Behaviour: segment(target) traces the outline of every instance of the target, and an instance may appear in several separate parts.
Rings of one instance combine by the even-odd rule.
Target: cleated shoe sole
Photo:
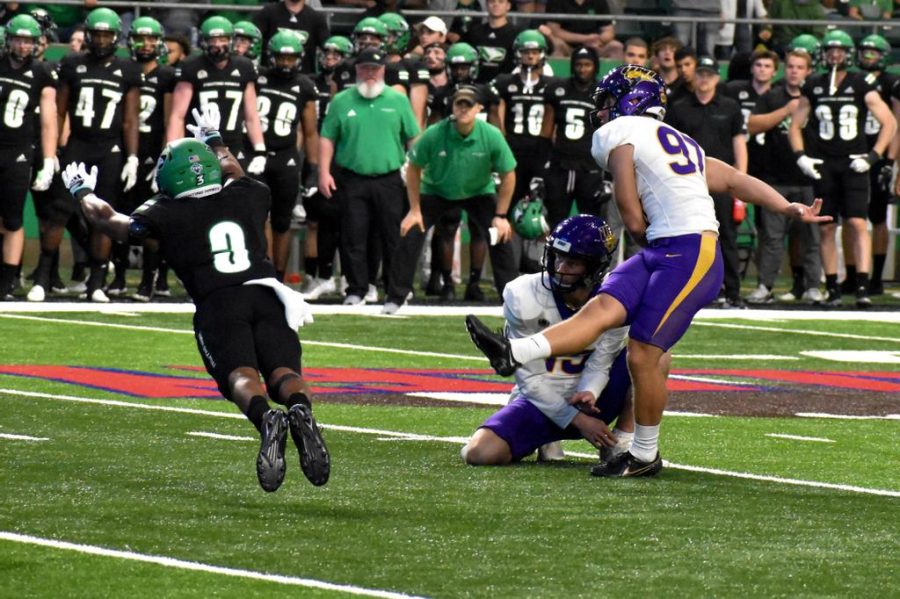
[[[501,376],[511,376],[520,365],[512,356],[510,342],[505,336],[493,332],[486,325],[473,315],[467,315],[466,320],[466,327],[474,344],[488,359],[493,369]]]
[[[625,452],[609,460],[591,468],[591,475],[595,476],[617,478],[646,477],[654,476],[662,470],[663,464],[659,453],[657,452],[655,459],[650,462],[644,462],[637,459],[629,452]]]
[[[275,492],[281,485],[285,476],[286,466],[284,457],[287,429],[288,431],[287,418],[282,410],[271,409],[264,415],[261,433],[261,445],[256,464],[257,475],[260,486],[267,492]]]
[[[301,469],[309,481],[316,486],[322,486],[328,482],[330,474],[330,457],[326,445],[314,418],[310,407],[302,404],[296,404],[289,409],[288,414],[291,435],[299,453]]]

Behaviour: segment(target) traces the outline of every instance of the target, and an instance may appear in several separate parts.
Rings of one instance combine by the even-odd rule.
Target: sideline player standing
[[[308,308],[296,293],[274,279],[274,268],[266,257],[265,225],[270,205],[269,188],[247,176],[224,145],[217,130],[219,115],[214,105],[209,105],[202,114],[194,112],[198,125],[190,128],[201,140],[183,139],[170,143],[159,158],[157,180],[160,194],[147,201],[130,216],[119,213],[94,193],[98,168],[87,170],[82,162],[67,165],[62,179],[72,195],[79,200],[89,222],[120,242],[146,243],[153,239],[195,303],[194,329],[198,348],[206,367],[223,396],[234,402],[261,433],[261,446],[257,461],[257,477],[265,492],[277,491],[285,476],[284,448],[288,428],[299,451],[301,468],[313,485],[325,485],[330,475],[330,458],[314,418],[300,364],[301,347],[295,329],[308,319]],[[266,395],[287,408],[287,412],[270,408]]]
[[[602,126],[594,133],[592,154],[600,166],[612,172],[616,200],[629,233],[648,247],[613,270],[598,294],[573,317],[532,336],[510,340],[491,331],[473,315],[465,321],[473,340],[499,374],[509,376],[517,366],[555,355],[573,355],[610,328],[630,324],[627,360],[634,387],[635,437],[631,450],[591,471],[594,475],[616,477],[653,476],[663,468],[658,449],[659,426],[668,396],[661,361],[665,353],[684,335],[695,313],[715,299],[723,280],[723,263],[717,237],[718,225],[710,192],[729,193],[766,208],[810,222],[824,222],[831,218],[817,216],[821,201],[809,206],[788,202],[771,187],[718,160],[707,157],[696,141],[660,121],[666,112],[665,82],[654,72],[641,66],[623,66],[613,69],[598,85],[594,96],[596,111],[591,116]]]
[[[486,420],[462,450],[462,457],[469,465],[501,465],[522,459],[543,445],[565,439],[585,438],[602,452],[603,458],[608,460],[627,450],[633,435],[633,414],[629,395],[631,384],[626,363],[626,326],[606,331],[583,350],[573,355],[532,361],[515,369],[516,384],[509,403]],[[525,337],[572,316],[598,291],[617,243],[616,237],[602,218],[583,214],[565,219],[546,240],[542,273],[524,274],[508,284],[503,293],[506,334],[511,338]],[[616,429],[611,433],[607,426],[617,419]]]

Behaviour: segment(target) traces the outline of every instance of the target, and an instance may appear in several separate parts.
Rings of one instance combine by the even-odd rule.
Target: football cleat
[[[753,304],[761,304],[772,303],[774,299],[773,295],[769,288],[762,284],[761,284],[745,298],[747,302]]]
[[[265,492],[275,492],[281,485],[285,476],[286,467],[284,457],[286,438],[288,428],[287,417],[283,411],[276,409],[270,409],[263,417],[261,431],[261,444],[256,464],[258,482]]]
[[[330,475],[330,457],[326,446],[312,413],[311,407],[304,404],[296,404],[288,410],[288,417],[291,435],[299,453],[301,468],[308,480],[315,486],[321,486],[327,483]]]
[[[478,283],[476,282],[471,282],[467,284],[464,297],[464,301],[469,301],[482,303],[485,302],[485,296]]]
[[[114,297],[123,296],[127,295],[127,285],[124,276],[122,277],[116,277],[107,289],[107,295]]]
[[[310,301],[319,299],[323,295],[336,293],[337,287],[333,278],[321,279],[311,278],[309,288],[303,295],[305,300]]]
[[[135,293],[131,296],[133,300],[146,303],[146,302],[150,302],[153,294],[152,285],[145,282],[142,282],[137,288]]]
[[[501,376],[511,376],[520,365],[512,356],[510,341],[504,336],[492,331],[474,315],[467,315],[466,320],[466,327],[474,344],[488,358],[492,368]]]
[[[821,291],[817,287],[813,287],[806,290],[802,293],[802,301],[815,304],[821,304],[825,298]]]
[[[827,296],[824,303],[829,306],[840,306],[842,303],[842,292],[836,288],[831,289],[827,289]]]
[[[621,453],[617,456],[611,458],[609,461],[603,462],[591,469],[591,475],[596,476],[618,478],[641,477],[647,477],[654,476],[662,470],[663,464],[659,452],[651,462],[643,462],[634,457],[630,452]]]
[[[26,297],[27,301],[32,302],[43,302],[46,297],[46,292],[43,286],[36,283],[29,291]]]
[[[872,302],[869,296],[867,286],[860,286],[856,291],[856,306],[863,309],[871,307]]]
[[[367,292],[364,297],[364,303],[368,303],[372,304],[374,303],[378,303],[378,291],[376,286],[370,283],[368,286]]]
[[[165,277],[160,275],[157,279],[155,287],[154,295],[165,297],[171,297],[172,294],[168,283]]]

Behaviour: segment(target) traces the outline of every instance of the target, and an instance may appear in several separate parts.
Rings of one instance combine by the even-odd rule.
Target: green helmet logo
[[[511,219],[513,228],[519,236],[525,239],[533,240],[543,236],[549,233],[550,229],[545,217],[546,211],[543,203],[540,199],[527,197],[518,201],[515,205],[511,213]]]
[[[538,50],[540,53],[540,61],[544,61],[548,47],[545,37],[537,29],[526,29],[518,34],[514,41],[513,48],[520,63],[526,50]]]
[[[385,49],[389,54],[401,54],[405,52],[409,45],[411,35],[409,26],[407,22],[400,14],[388,12],[377,18],[385,25],[388,34]]]
[[[234,38],[242,37],[250,40],[250,45],[245,55],[249,59],[254,60],[258,59],[261,53],[262,47],[262,34],[259,28],[251,22],[247,21],[240,21],[234,24],[233,29]]]
[[[115,51],[118,43],[122,28],[119,16],[109,8],[101,7],[93,10],[88,14],[85,23],[85,42],[91,54],[98,58],[105,58],[112,55]],[[102,45],[95,35],[100,32],[113,32],[112,42],[108,45]]]
[[[832,66],[840,68],[845,68],[851,66],[854,58],[854,44],[852,39],[849,34],[839,29],[835,29],[828,32],[823,36],[821,44],[821,62],[827,66]],[[837,48],[845,50],[845,57],[839,64],[829,64],[828,59],[828,50]]]
[[[294,74],[299,70],[300,64],[303,54],[303,44],[300,37],[294,32],[289,30],[279,30],[270,40],[267,47],[268,51],[270,65],[277,74],[285,76],[290,76]],[[278,56],[291,56],[297,58],[288,66],[278,66]]]
[[[458,42],[450,47],[447,52],[445,62],[448,70],[454,82],[463,82],[471,80],[475,80],[478,76],[479,66],[479,58],[478,53],[473,46],[464,42]],[[454,74],[454,66],[470,66],[468,78],[463,77],[460,81]]]
[[[388,36],[387,28],[383,22],[374,17],[367,17],[360,20],[354,28],[352,36],[353,36],[354,47],[357,53],[363,49],[360,43],[360,38],[364,35],[373,36],[379,38],[380,42],[373,47],[380,50],[383,49],[385,40]]]
[[[880,35],[872,34],[862,39],[859,44],[857,60],[860,68],[869,71],[880,71],[888,67],[888,62],[891,52],[891,47],[888,41]],[[865,59],[866,54],[871,55],[872,52],[878,52],[876,60]]]
[[[132,59],[141,62],[149,62],[165,55],[167,50],[163,40],[163,28],[159,21],[151,17],[141,17],[134,20],[128,35],[128,45]],[[144,39],[146,38],[155,38],[155,42]]]
[[[42,33],[40,26],[36,19],[26,14],[21,14],[13,18],[8,22],[4,31],[4,44],[5,52],[19,61],[24,62],[30,61],[39,51],[38,45],[39,39]],[[13,51],[12,44],[12,38],[29,38],[32,42],[32,49],[26,54],[22,54],[18,55]]]
[[[191,138],[185,138],[169,143],[158,158],[156,181],[161,193],[175,199],[187,197],[199,198],[218,193],[222,188],[222,170],[217,158],[209,146],[198,140]]]

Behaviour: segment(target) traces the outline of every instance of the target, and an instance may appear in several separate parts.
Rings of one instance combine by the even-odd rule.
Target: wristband
[[[508,213],[495,213],[494,217],[497,218],[504,218],[502,219],[508,218]]]
[[[798,159],[806,155],[804,150],[798,150],[800,151],[795,151],[794,154],[795,158]]]
[[[882,159],[882,156],[878,154],[875,150],[871,150],[873,151],[870,151],[867,157],[867,161],[871,164],[875,164],[876,163]]]
[[[254,155],[258,156],[265,155],[266,153],[266,148],[265,144],[261,143],[259,144],[254,144],[253,147],[253,151]]]

